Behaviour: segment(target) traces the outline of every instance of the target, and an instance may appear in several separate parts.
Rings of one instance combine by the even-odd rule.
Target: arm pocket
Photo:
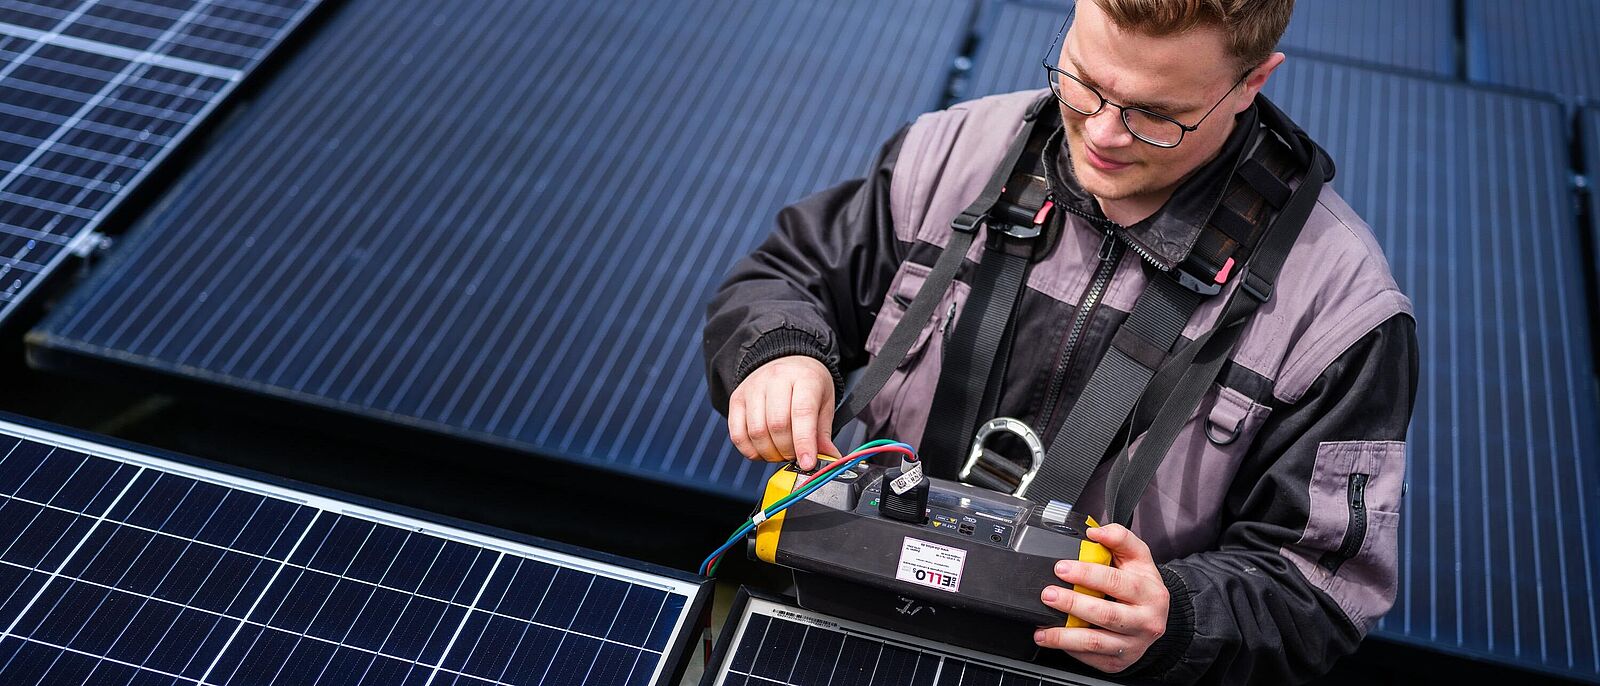
[[[1284,551],[1311,583],[1326,591],[1356,624],[1365,632],[1393,603],[1396,592],[1398,557],[1397,529],[1405,462],[1405,443],[1398,441],[1323,442],[1319,447],[1311,481],[1308,523],[1299,542]]]

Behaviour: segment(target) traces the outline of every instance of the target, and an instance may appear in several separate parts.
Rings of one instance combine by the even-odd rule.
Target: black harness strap
[[[1023,155],[1009,172],[1002,196],[985,219],[987,247],[976,271],[968,300],[948,342],[919,453],[931,475],[954,479],[979,423],[993,418],[1004,371],[1009,355],[1010,324],[1051,207],[1047,180],[1037,172],[1051,126],[1036,126]]]
[[[1172,368],[1184,370],[1171,394],[1167,396],[1134,456],[1129,460],[1117,459],[1107,479],[1106,507],[1114,522],[1129,525],[1135,508],[1180,431],[1194,413],[1227,359],[1250,317],[1260,305],[1269,300],[1281,268],[1315,205],[1326,178],[1326,163],[1322,153],[1314,148],[1310,152],[1310,167],[1269,230],[1245,269],[1244,281],[1230,297],[1216,325],[1183,350],[1171,362]]]
[[[1027,111],[1021,129],[1013,141],[997,171],[978,198],[952,221],[953,232],[949,241],[905,313],[878,354],[869,362],[853,390],[837,405],[831,432],[836,436],[843,427],[861,413],[882,388],[906,355],[931,317],[944,292],[949,288],[968,250],[975,239],[980,222],[987,218],[1000,199],[1011,171],[1016,168],[1036,128],[1038,117],[1046,100],[1042,99]]]
[[[1058,430],[1039,473],[1024,495],[1037,503],[1055,499],[1070,505],[1077,501],[1159,369],[1185,370],[1160,411],[1133,467],[1119,460],[1109,478],[1107,508],[1111,508],[1125,477],[1131,486],[1122,497],[1140,495],[1173,441],[1224,362],[1254,306],[1236,305],[1241,290],[1257,305],[1270,296],[1271,282],[1309,213],[1297,215],[1288,208],[1270,221],[1260,244],[1250,247],[1248,237],[1264,234],[1224,203],[1207,223],[1207,231],[1228,239],[1217,242],[1219,252],[1193,255],[1168,276],[1153,275]],[[1260,160],[1301,151],[1298,140],[1286,150],[1272,141],[1270,132],[1235,169],[1250,168],[1252,172],[1237,174],[1228,195],[1249,194],[1271,207],[1287,185],[1277,179],[1263,180],[1271,174]],[[1163,365],[1198,306],[1228,280],[1237,256],[1250,259],[1234,278],[1242,280],[1217,326]],[[1322,184],[1320,159],[1289,201],[1298,206],[1308,194],[1313,205]],[[1213,339],[1217,343],[1202,360],[1200,368],[1190,368],[1196,357]],[[1191,405],[1187,399],[1196,383],[1202,392]],[[1262,115],[1270,120],[1282,117],[1275,110]],[[1286,130],[1280,126],[1269,126],[1269,131]],[[1232,332],[1215,339],[1217,331]],[[1289,228],[1271,231],[1280,224]],[[1194,275],[1210,273],[1209,279]]]

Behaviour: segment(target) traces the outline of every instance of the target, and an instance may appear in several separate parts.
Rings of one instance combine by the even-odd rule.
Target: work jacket
[[[1126,674],[1172,683],[1291,683],[1318,676],[1353,648],[1394,602],[1397,580],[1397,521],[1403,488],[1406,434],[1417,378],[1414,318],[1371,231],[1329,184],[1283,265],[1273,297],[1255,312],[1209,393],[1177,438],[1137,506],[1131,529],[1150,546],[1171,595],[1168,630]],[[881,349],[951,235],[951,220],[980,194],[1021,125],[1023,113],[1044,94],[1032,91],[983,98],[922,116],[886,142],[867,176],[817,193],[781,210],[770,238],[734,268],[709,307],[704,343],[712,402],[724,413],[732,390],[756,367],[785,355],[811,355],[832,369],[837,384]],[[1057,204],[1048,250],[1032,267],[1013,320],[1015,333],[998,405],[1000,415],[1023,419],[1050,445],[1072,404],[1147,282],[1182,261],[1225,190],[1235,161],[1264,131],[1250,107],[1217,157],[1185,180],[1156,215],[1127,227],[1111,224],[1073,177],[1060,131],[1046,150],[1047,174]],[[891,437],[916,445],[922,436],[948,336],[966,301],[984,242],[980,237],[908,355],[863,415],[869,437]],[[1154,410],[1140,407],[1074,507],[1103,520],[1104,478],[1114,457],[1133,455]],[[1178,345],[1210,330],[1229,292],[1201,304]],[[1097,269],[1113,275],[1098,299],[1088,292]],[[1093,301],[1078,333],[1073,333],[1080,303]]]

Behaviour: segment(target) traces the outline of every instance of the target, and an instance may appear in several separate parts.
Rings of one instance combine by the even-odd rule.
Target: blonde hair
[[[1240,60],[1242,67],[1253,67],[1265,61],[1272,53],[1287,27],[1292,13],[1294,0],[1093,0],[1119,28],[1157,36],[1177,34],[1202,26],[1216,26],[1228,37],[1230,53]]]

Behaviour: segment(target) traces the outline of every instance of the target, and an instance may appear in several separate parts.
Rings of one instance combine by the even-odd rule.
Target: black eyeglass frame
[[[1197,130],[1209,117],[1255,69],[1255,65],[1246,70],[1211,108],[1194,125],[1187,125],[1171,117],[1140,107],[1125,106],[1109,100],[1095,88],[1073,74],[1052,63],[1059,55],[1059,49],[1068,25],[1073,18],[1070,14],[1062,25],[1041,63],[1047,72],[1048,84],[1053,95],[1061,104],[1086,117],[1098,114],[1109,104],[1120,110],[1119,118],[1128,132],[1138,140],[1159,148],[1169,149],[1177,147],[1187,133]],[[1167,143],[1152,140],[1135,132],[1128,118],[1131,110],[1171,123],[1181,129],[1177,141]],[[1099,98],[1100,103],[1092,112],[1084,112],[1066,101],[1061,95],[1056,75],[1064,76],[1071,79]]]

